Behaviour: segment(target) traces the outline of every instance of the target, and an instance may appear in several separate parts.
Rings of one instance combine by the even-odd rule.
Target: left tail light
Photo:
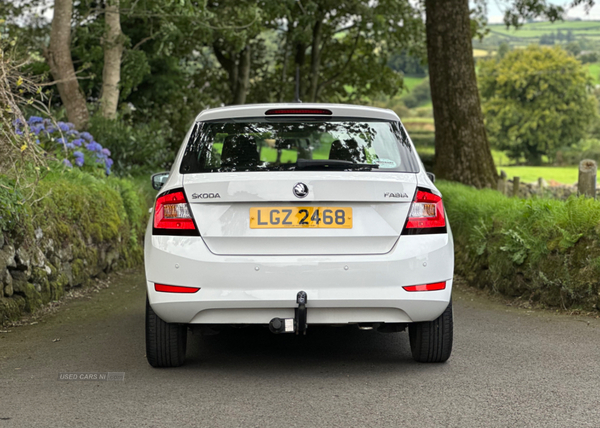
[[[423,234],[446,233],[446,224],[445,213],[442,198],[426,189],[418,188],[415,198],[411,206],[407,221],[403,233],[404,235]]]
[[[199,236],[198,230],[193,218],[190,207],[185,196],[183,189],[173,189],[162,194],[156,199],[154,212],[153,229],[153,235],[159,235],[195,236]]]

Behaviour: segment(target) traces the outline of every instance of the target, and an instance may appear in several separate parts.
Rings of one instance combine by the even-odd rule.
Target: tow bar
[[[286,333],[306,334],[307,326],[307,310],[306,306],[307,300],[307,293],[301,290],[297,295],[296,302],[298,306],[295,310],[295,318],[274,318],[270,321],[269,326],[270,331],[275,334]]]

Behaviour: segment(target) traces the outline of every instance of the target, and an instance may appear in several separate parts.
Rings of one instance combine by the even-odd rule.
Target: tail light
[[[444,290],[446,287],[446,282],[444,281],[440,282],[421,285],[405,286],[404,285],[403,289],[410,292],[421,291],[431,291]]]
[[[446,227],[445,214],[442,199],[440,196],[434,194],[427,190],[419,188],[416,193],[415,198],[411,206],[408,218],[403,233],[404,235],[419,234],[446,233]]]
[[[158,292],[182,293],[194,293],[200,290],[200,288],[193,287],[177,286],[167,285],[155,283],[155,290]]]
[[[156,201],[154,212],[153,235],[159,235],[199,236],[199,234],[186,199],[183,189],[173,189],[159,196]]]

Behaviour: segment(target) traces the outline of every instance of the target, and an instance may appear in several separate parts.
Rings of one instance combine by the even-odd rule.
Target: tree
[[[300,98],[305,101],[352,101],[379,94],[393,95],[402,88],[402,75],[391,69],[388,64],[392,54],[406,50],[418,56],[418,47],[423,41],[423,25],[419,11],[409,1],[383,0],[376,2],[368,0],[305,0],[301,2],[288,0],[285,18],[287,26],[282,63],[287,72],[283,76],[282,87],[288,88],[290,94],[294,87],[292,83],[296,67],[300,67],[301,75]]]
[[[468,0],[425,0],[427,46],[432,102],[435,122],[435,149],[436,155],[435,172],[441,178],[457,181],[480,188],[495,186],[497,175],[486,134],[477,86],[472,50],[470,17]]]
[[[72,0],[55,0],[54,5],[54,14],[51,27],[49,48],[45,51],[45,56],[50,68],[53,77],[56,81],[57,87],[62,101],[65,107],[68,120],[74,124],[76,128],[81,130],[86,128],[89,119],[89,115],[85,98],[80,89],[73,63],[71,55],[71,19],[73,7]]]
[[[524,156],[530,164],[541,165],[542,155],[547,155],[552,158],[559,147],[575,144],[584,136],[591,121],[596,115],[595,100],[588,90],[590,79],[586,71],[577,60],[560,48],[532,46],[527,48],[512,51],[499,61],[490,60],[480,63],[479,80],[487,126],[492,144],[502,150],[507,150],[512,158],[517,159]]]
[[[436,127],[436,172],[442,178],[454,180],[477,187],[494,186],[496,174],[483,123],[472,54],[471,34],[469,30],[469,2],[465,0],[456,1],[444,0],[425,0],[427,46],[434,115]],[[513,0],[504,15],[504,21],[507,26],[517,27],[528,20],[542,15],[551,21],[559,20],[565,10],[561,7],[550,4],[543,0]],[[572,6],[583,4],[591,7],[595,0],[573,0]]]
[[[510,46],[507,42],[503,41],[504,42],[501,42],[498,48],[497,55],[498,58],[503,58],[511,49],[510,50]]]
[[[565,50],[575,57],[577,57],[581,52],[581,48],[579,43],[577,42],[570,42],[566,45]]]
[[[121,63],[124,37],[121,31],[120,21],[119,0],[106,0],[105,13],[105,19],[106,31],[104,41],[104,60],[102,80],[102,86],[100,102],[100,112],[103,117],[113,120],[116,116],[119,98],[119,86],[121,71]]]
[[[268,10],[253,3],[240,2],[236,0],[220,0],[207,3],[207,9],[213,18],[210,45],[215,57],[222,68],[227,74],[228,87],[230,92],[230,97],[226,104],[245,104],[248,92],[253,64],[261,54],[259,35],[265,30],[263,18]]]

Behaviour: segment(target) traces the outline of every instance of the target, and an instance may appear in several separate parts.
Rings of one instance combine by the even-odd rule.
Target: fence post
[[[506,185],[507,175],[505,171],[501,170],[497,185],[497,190],[504,194],[506,194]]]
[[[513,197],[518,197],[520,186],[520,177],[513,177]]]
[[[544,181],[543,177],[539,177],[538,180],[539,196],[542,197],[543,197],[544,191]]]
[[[579,166],[578,189],[578,194],[583,195],[594,198],[596,197],[597,163],[593,160],[585,159],[580,162]]]

